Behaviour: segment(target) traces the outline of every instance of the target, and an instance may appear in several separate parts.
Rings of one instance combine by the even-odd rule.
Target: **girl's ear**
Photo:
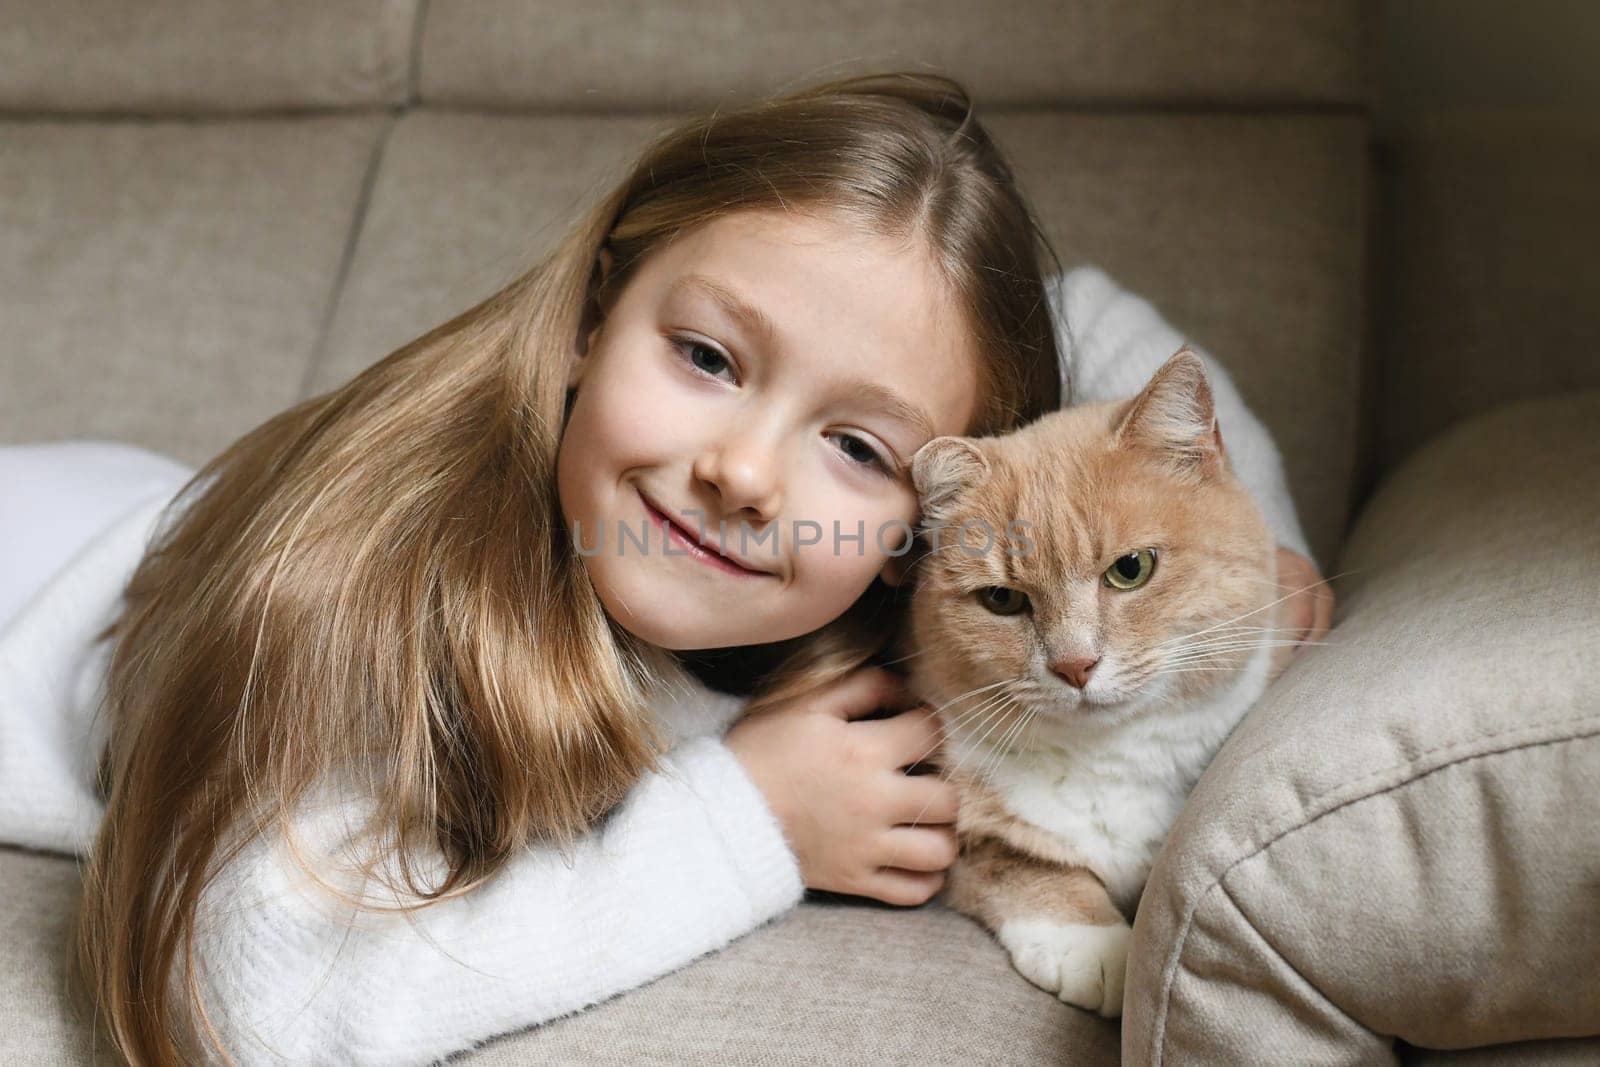
[[[568,390],[576,388],[589,361],[586,357],[603,325],[603,316],[591,311],[586,313],[585,323],[594,322],[583,337],[582,344],[573,354],[569,367],[567,385]],[[598,257],[599,285],[603,286],[609,277],[613,261],[613,257],[609,248],[602,246]]]

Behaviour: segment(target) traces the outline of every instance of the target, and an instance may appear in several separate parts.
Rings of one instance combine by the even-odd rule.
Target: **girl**
[[[112,1041],[133,1063],[240,1062],[420,1063],[583,1007],[659,976],[789,910],[809,886],[914,906],[936,894],[955,855],[953,786],[936,775],[905,774],[939,748],[934,720],[875,659],[889,643],[918,513],[908,461],[933,435],[1002,433],[1060,405],[1060,368],[1040,253],[1049,247],[959,83],[918,73],[843,78],[691,122],[664,134],[538,265],[478,305],[401,348],[342,386],[269,419],[183,481],[131,506],[22,603],[0,638],[0,662],[62,684],[12,683],[2,722],[22,739],[46,697],[96,765],[92,775],[21,778],[2,830],[87,854],[78,961]],[[69,655],[76,634],[102,657]]]

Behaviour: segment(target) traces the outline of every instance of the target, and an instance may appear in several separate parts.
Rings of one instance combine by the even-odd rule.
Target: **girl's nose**
[[[731,432],[721,435],[701,450],[693,465],[694,476],[715,488],[725,512],[731,514],[751,508],[764,523],[776,516],[780,498],[778,468],[771,442],[762,440],[758,434]]]

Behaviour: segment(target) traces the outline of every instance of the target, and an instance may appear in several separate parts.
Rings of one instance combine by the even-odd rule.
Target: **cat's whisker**
[[[994,717],[999,715],[1003,700],[1003,695],[998,694],[985,700],[975,709],[954,720],[943,721],[940,738],[928,749],[918,755],[915,762],[920,762],[929,758],[942,747],[945,741],[959,730],[978,731],[988,725]]]
[[[1190,638],[1212,632],[1222,627],[1227,626],[1271,608],[1297,594],[1313,588],[1319,585],[1325,584],[1325,580],[1298,588],[1250,611],[1218,623],[1211,627],[1206,628],[1189,635]],[[1173,640],[1182,640],[1185,638],[1174,638]]]
[[[1237,647],[1201,650],[1194,650],[1182,655],[1169,656],[1162,662],[1167,665],[1180,665],[1193,662],[1202,662],[1223,657],[1236,652],[1252,650],[1257,647],[1273,648],[1322,644],[1322,642],[1282,641],[1265,641]]]
[[[1322,639],[1312,639],[1261,636],[1257,637],[1238,637],[1210,642],[1203,642],[1171,649],[1157,650],[1169,656],[1183,655],[1192,652],[1210,652],[1221,650],[1247,649],[1263,645],[1278,647],[1285,645],[1318,645],[1336,643]]]
[[[983,735],[985,739],[993,730],[995,725],[1004,720],[1006,711],[1011,710],[1007,705],[1013,703],[1007,695],[1003,693],[999,695],[1002,701],[994,710],[991,716],[994,722]],[[941,769],[941,776],[948,780],[959,770],[964,760],[959,757],[954,766],[947,766]],[[927,808],[926,803],[911,821],[914,824],[919,823]],[[972,747],[973,752],[982,752],[981,741]],[[989,722],[989,718],[985,718],[985,723]]]
[[[987,727],[981,736],[971,742],[970,747],[973,752],[982,752],[984,743],[993,732],[1006,718],[1006,713],[1016,706],[1015,701],[1006,693],[1002,692],[999,696],[1000,702],[997,706],[995,712],[984,720]],[[961,762],[957,762],[957,770]]]
[[[1283,627],[1257,626],[1240,624],[1222,627],[1212,627],[1205,630],[1172,638],[1162,644],[1167,644],[1214,632],[1220,635],[1248,633],[1268,633],[1273,632],[1294,633],[1301,632],[1295,627]]]
[[[1247,651],[1262,645],[1277,647],[1283,644],[1299,644],[1306,643],[1295,640],[1275,638],[1262,638],[1228,643],[1212,643],[1182,647],[1170,650],[1160,650],[1167,659],[1193,655],[1214,655],[1240,651]]]
[[[1324,577],[1313,583],[1302,588],[1312,588],[1318,585],[1329,584],[1338,579],[1370,569],[1370,566],[1360,568],[1353,568]],[[1250,580],[1269,585],[1279,585],[1276,579],[1272,579],[1240,575],[1236,577]]]
[[[958,540],[935,548],[930,547],[907,567],[904,573],[908,577],[914,569],[927,560],[943,554],[949,550],[961,547],[960,541]]]
[[[1001,693],[986,698],[978,707],[952,720],[947,720],[943,731],[946,736],[967,727],[976,720],[982,720],[971,726],[972,732],[980,729],[989,722],[989,712],[1002,702],[1005,695]],[[922,759],[931,754],[932,749],[928,753],[924,753]]]
[[[1016,744],[1030,724],[1040,715],[1040,705],[1030,705],[1021,718],[1018,726],[1004,740],[1005,747],[1002,751],[1009,752],[1015,751]]]
[[[1005,721],[1005,713],[1017,707],[1016,702],[1008,693],[1001,693],[1000,713],[977,740],[971,746],[976,750],[980,750],[987,739],[1001,723]]]
[[[979,780],[987,781],[993,771],[998,768],[1003,759],[1011,752],[1010,744],[1037,712],[1037,706],[1030,707],[1021,715],[1014,718],[1012,723],[996,743],[988,757],[981,762],[977,775]]]
[[[973,688],[946,701],[933,710],[940,712],[959,701],[975,695],[1007,685],[1013,679],[1003,679],[996,682]]]
[[[1300,645],[1318,643],[1283,639],[1263,639],[1191,647],[1175,650],[1166,656],[1168,662],[1188,657],[1206,657],[1251,650],[1260,647],[1281,647],[1289,645]]]
[[[943,733],[946,737],[980,715],[984,715],[983,720],[973,729],[980,729],[990,721],[989,716],[983,714],[992,708],[996,701],[1005,699],[1006,695],[1003,691],[987,698],[979,704],[977,708],[968,710],[951,720],[945,720]],[[941,741],[919,755],[913,764],[928,758],[940,745]],[[1006,684],[1006,679],[988,686],[980,687],[980,691]],[[946,705],[955,701],[948,701]]]
[[[885,667],[903,662],[931,652],[933,649],[931,648],[919,649],[906,655],[884,661],[878,665]]]
[[[1266,637],[1246,637],[1206,642],[1160,650],[1164,655],[1176,656],[1194,653],[1210,653],[1253,648],[1259,645],[1283,639]]]
[[[1301,641],[1310,639],[1299,636],[1300,630],[1291,629],[1264,629],[1257,631],[1213,635],[1205,639],[1188,644],[1175,646],[1179,649],[1190,647],[1206,647],[1215,641],[1239,641],[1248,642],[1274,640],[1288,640]],[[1164,646],[1170,650],[1174,646]]]

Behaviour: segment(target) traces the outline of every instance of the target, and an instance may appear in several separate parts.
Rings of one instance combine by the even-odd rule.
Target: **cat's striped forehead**
[[[1146,451],[1117,444],[1114,429],[1126,401],[1060,410],[1005,436],[972,439],[990,465],[987,474],[977,483],[964,487],[940,518],[950,527],[940,542],[957,546],[939,555],[945,573],[971,580],[980,574],[997,585],[1025,574],[1095,578],[1119,555],[1159,542],[1195,536],[1201,526],[1220,532],[1233,525],[1224,513],[1238,505],[1236,485],[1204,486],[1177,475]],[[967,526],[963,549],[954,539],[961,526]],[[984,552],[985,530],[993,534],[992,548]],[[1027,544],[1011,534],[1019,525],[1026,534]]]

